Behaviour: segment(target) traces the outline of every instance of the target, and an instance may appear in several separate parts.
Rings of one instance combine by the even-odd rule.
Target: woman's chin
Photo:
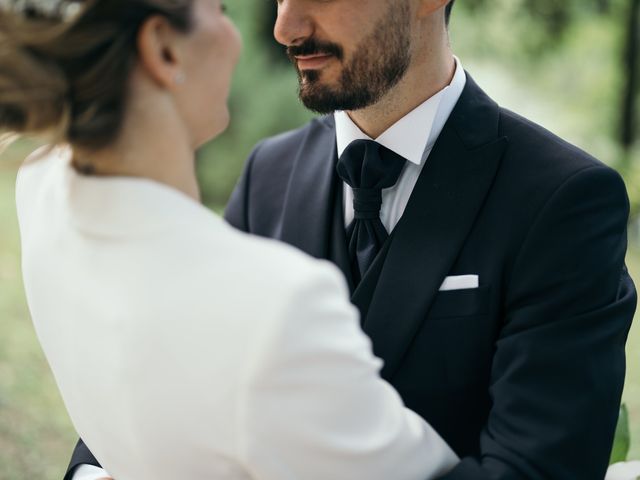
[[[224,115],[219,115],[213,123],[213,126],[210,125],[206,132],[202,135],[198,137],[198,141],[196,143],[196,149],[201,147],[205,144],[213,140],[225,132],[229,125],[230,121],[230,117],[229,113],[227,109],[225,109]]]

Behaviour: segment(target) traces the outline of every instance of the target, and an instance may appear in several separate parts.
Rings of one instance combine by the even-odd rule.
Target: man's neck
[[[449,85],[454,75],[456,66],[455,61],[451,51],[447,49],[439,58],[431,60],[428,64],[424,62],[413,66],[396,86],[374,105],[363,109],[347,112],[352,121],[366,134],[371,138],[375,139],[403,117],[444,88]]]

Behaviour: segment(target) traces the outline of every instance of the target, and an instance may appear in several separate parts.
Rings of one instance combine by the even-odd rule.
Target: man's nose
[[[299,45],[311,36],[313,32],[313,24],[310,16],[308,7],[304,7],[305,0],[281,0],[278,4],[278,12],[276,22],[274,28],[274,38],[281,44],[285,46],[294,46]]]

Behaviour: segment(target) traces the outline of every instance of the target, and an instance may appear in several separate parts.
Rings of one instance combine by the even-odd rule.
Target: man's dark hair
[[[450,18],[451,14],[451,11],[455,0],[451,0],[447,6],[446,5],[445,14],[445,19],[447,26],[449,23]]]

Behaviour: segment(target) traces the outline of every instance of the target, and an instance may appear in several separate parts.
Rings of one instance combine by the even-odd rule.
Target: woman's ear
[[[180,45],[181,41],[180,34],[169,23],[165,18],[159,15],[154,15],[144,21],[138,32],[137,40],[138,54],[140,66],[159,86],[172,91],[181,83],[184,76],[180,59]]]

